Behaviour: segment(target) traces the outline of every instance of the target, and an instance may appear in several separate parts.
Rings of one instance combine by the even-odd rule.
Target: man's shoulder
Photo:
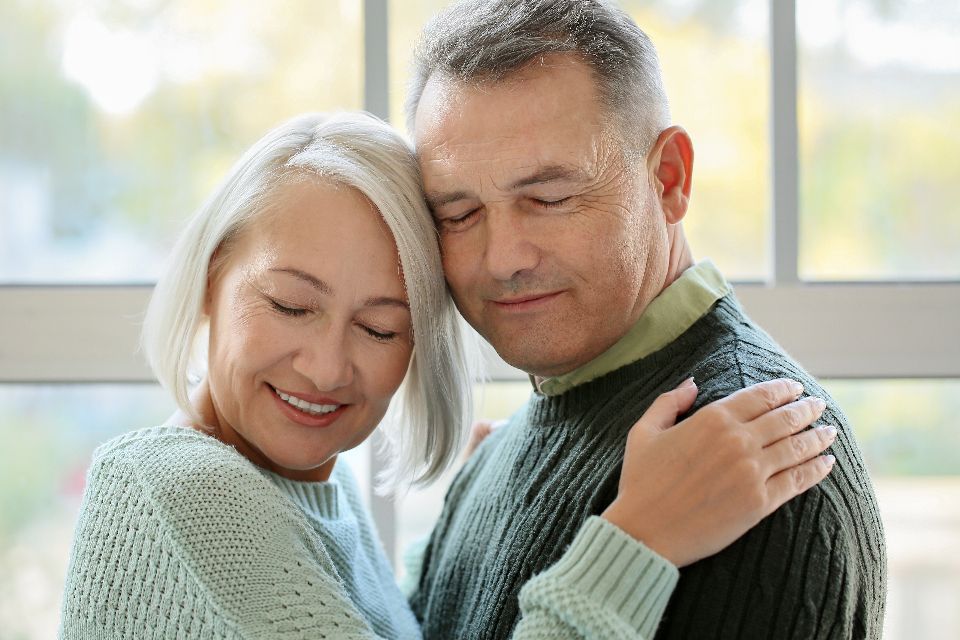
[[[700,402],[709,402],[756,383],[783,377],[798,380],[808,388],[808,393],[819,395],[823,390],[815,378],[772,337],[745,314],[732,293],[719,301],[712,311],[693,328],[699,332],[695,349],[690,349],[686,355],[689,373],[694,376],[701,390]]]

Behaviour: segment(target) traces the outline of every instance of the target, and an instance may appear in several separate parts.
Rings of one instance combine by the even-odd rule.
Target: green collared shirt
[[[668,345],[681,335],[710,310],[717,301],[731,291],[730,286],[714,264],[709,260],[704,260],[683,272],[680,277],[666,288],[651,302],[638,320],[621,339],[604,352],[586,364],[566,374],[537,381],[531,376],[531,381],[538,392],[547,396],[558,395],[576,386],[590,381],[642,358]]]

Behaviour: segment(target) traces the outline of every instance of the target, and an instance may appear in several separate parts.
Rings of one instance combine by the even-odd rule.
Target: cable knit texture
[[[803,382],[807,394],[825,398],[828,407],[818,423],[838,425],[839,435],[831,450],[838,460],[827,480],[786,504],[723,552],[681,570],[680,580],[655,637],[660,638],[880,638],[884,610],[886,562],[882,528],[874,494],[847,419],[823,388],[746,316],[731,293],[666,348],[551,398],[536,394],[508,425],[490,435],[450,486],[443,511],[426,550],[420,581],[411,601],[426,638],[507,638],[518,621],[521,584],[557,560],[586,519],[603,511],[616,496],[626,434],[655,398],[693,375],[701,388],[695,409],[756,382],[783,376]],[[642,589],[645,577],[638,571],[635,584]]]
[[[159,427],[126,434],[100,447],[95,453],[76,530],[63,600],[60,637],[67,639],[220,639],[420,638],[420,629],[394,580],[348,467],[339,460],[329,483],[294,482],[255,466],[230,447],[194,429]],[[679,576],[675,567],[600,517],[587,520],[559,563],[530,581],[521,595],[524,617],[513,636],[517,640],[577,638],[632,638],[648,636],[659,620]]]

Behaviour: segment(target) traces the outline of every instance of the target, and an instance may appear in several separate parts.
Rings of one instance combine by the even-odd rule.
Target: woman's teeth
[[[280,391],[276,390],[277,395],[284,401],[300,410],[310,414],[319,415],[329,413],[337,409],[341,405],[324,405],[311,403]]]

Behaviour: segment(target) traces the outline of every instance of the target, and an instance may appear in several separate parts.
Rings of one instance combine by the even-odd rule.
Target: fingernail
[[[694,377],[690,376],[692,377],[687,378],[678,388],[683,388],[693,386],[695,385]]]
[[[826,425],[817,427],[818,431],[823,434],[830,438],[834,438],[837,433],[837,428],[832,425]]]
[[[824,399],[817,397],[813,397],[811,401],[816,411],[820,412],[824,411],[826,407],[826,403]]]
[[[828,468],[833,468],[836,458],[832,455],[826,455],[821,457]]]
[[[800,383],[796,381],[790,381],[790,389],[792,393],[796,396],[798,396],[802,394],[804,390],[804,386]]]

